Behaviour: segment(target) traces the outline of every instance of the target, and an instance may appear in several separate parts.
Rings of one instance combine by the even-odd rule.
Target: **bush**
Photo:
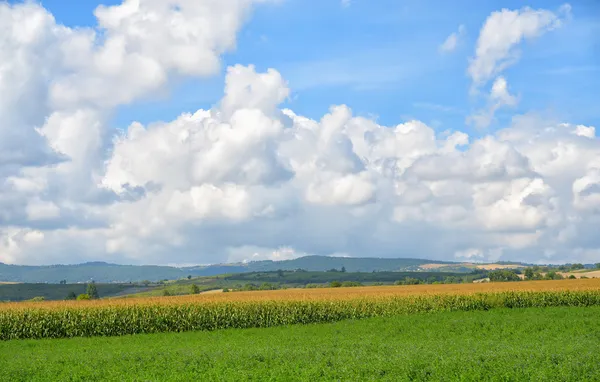
[[[191,287],[191,294],[196,294],[200,293],[200,289],[199,288],[196,284],[192,284]]]
[[[37,296],[33,298],[28,301],[35,302],[41,302],[46,300],[45,297],[41,296]]]
[[[330,282],[329,286],[332,288],[337,288],[342,286],[342,283],[338,281],[334,281]]]
[[[571,275],[567,278],[571,279],[575,279],[577,278],[573,275]]]
[[[76,300],[77,298],[77,296],[75,292],[71,291],[66,297],[65,300]]]
[[[488,276],[491,282],[496,282],[522,281],[521,280],[521,279],[514,271],[508,270],[495,270],[497,271],[493,271],[489,272]]]
[[[344,281],[341,286],[344,287],[356,287],[361,286],[363,285],[359,282],[353,281]]]
[[[90,300],[90,296],[87,294],[81,294],[77,296],[76,300],[80,301],[83,300]]]

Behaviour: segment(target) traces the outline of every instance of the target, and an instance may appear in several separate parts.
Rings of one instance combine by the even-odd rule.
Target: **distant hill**
[[[474,267],[469,264],[435,261],[420,259],[353,258],[345,257],[307,256],[292,260],[276,261],[256,261],[245,263],[219,264],[215,265],[187,267],[119,265],[102,262],[95,262],[73,265],[29,266],[9,265],[0,263],[0,282],[41,283],[58,283],[64,279],[68,283],[78,283],[87,282],[92,280],[99,283],[121,283],[136,282],[145,280],[152,281],[181,279],[190,276],[212,276],[226,274],[286,270],[327,271],[333,269],[341,270],[343,266],[347,272],[394,272],[432,271],[428,264],[436,267],[435,272],[471,272]]]
[[[340,269],[344,266],[347,272],[362,272],[385,271],[392,271],[392,272],[417,270],[418,267],[425,264],[434,263],[432,260],[401,258],[361,258],[339,257],[315,256],[305,256],[293,260],[273,261],[268,260],[252,262],[247,263],[248,270],[252,272],[287,270],[303,269],[309,271],[326,271],[332,269]],[[435,263],[452,264],[449,262],[442,262],[436,261]]]

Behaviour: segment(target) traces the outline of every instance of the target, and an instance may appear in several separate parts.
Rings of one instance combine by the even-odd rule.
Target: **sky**
[[[600,146],[596,130],[600,122],[600,4],[594,0],[570,1],[465,1],[319,0],[123,0],[70,2],[47,0],[0,2],[0,262],[15,264],[79,263],[98,260],[128,264],[198,264],[292,258],[310,254],[367,257],[413,257],[440,260],[491,262],[501,260],[549,263],[600,261],[600,241],[596,229],[600,220]]]

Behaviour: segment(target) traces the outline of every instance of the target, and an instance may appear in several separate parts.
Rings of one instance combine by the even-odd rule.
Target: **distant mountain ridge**
[[[87,282],[91,280],[101,283],[147,281],[157,281],[165,279],[179,279],[189,276],[211,276],[228,273],[262,272],[269,271],[303,269],[309,271],[325,271],[344,267],[347,272],[399,271],[422,271],[425,264],[436,265],[440,271],[468,272],[472,269],[460,263],[420,259],[400,258],[360,258],[319,256],[313,255],[290,260],[275,261],[269,260],[242,263],[220,264],[202,266],[180,267],[148,265],[126,265],[112,264],[100,261],[71,265],[26,266],[20,265],[11,265],[0,263],[0,282],[45,283],[58,283],[62,280],[72,283]]]

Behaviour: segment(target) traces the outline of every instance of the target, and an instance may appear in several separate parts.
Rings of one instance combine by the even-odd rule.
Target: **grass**
[[[15,381],[102,381],[187,381],[191,380],[232,381],[303,381],[422,380],[505,381],[538,380],[584,381],[598,380],[600,373],[600,307],[562,308],[499,309],[488,311],[430,313],[323,324],[302,325],[261,329],[235,329],[215,331],[51,340],[28,340],[0,342],[0,380]]]

